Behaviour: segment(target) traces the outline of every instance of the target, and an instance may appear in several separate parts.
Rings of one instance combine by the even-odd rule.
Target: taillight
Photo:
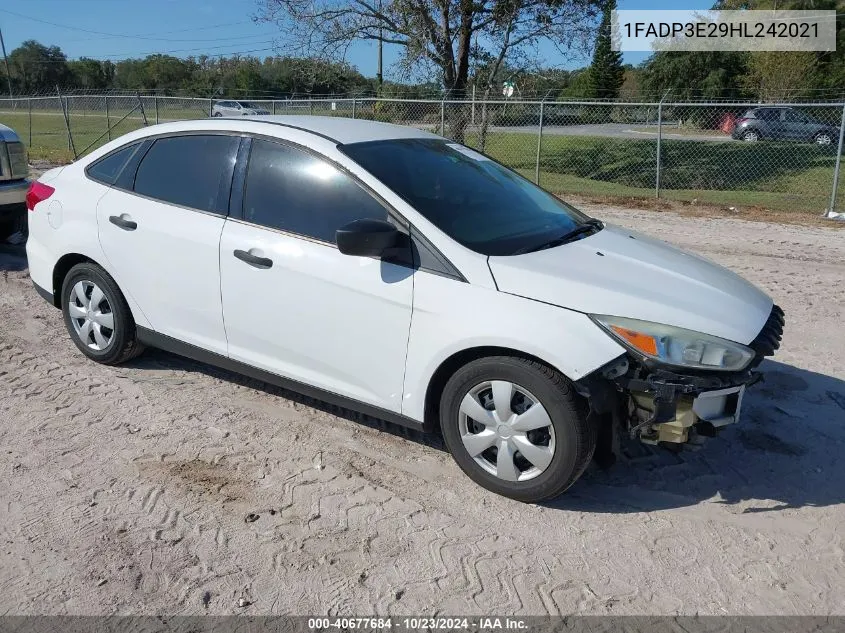
[[[41,202],[48,199],[55,192],[54,188],[42,183],[36,181],[31,183],[26,195],[26,206],[29,211],[33,211],[36,205]]]

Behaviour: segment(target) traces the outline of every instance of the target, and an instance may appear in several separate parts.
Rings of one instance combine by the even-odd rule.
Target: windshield
[[[340,149],[401,197],[445,233],[468,248],[485,255],[512,255],[557,245],[556,241],[585,225],[589,218],[519,175],[481,154],[461,145],[444,140],[419,138],[368,142],[343,145]]]
[[[242,102],[238,102],[242,107],[246,108],[255,109],[259,107],[257,105],[250,102],[240,101]]]

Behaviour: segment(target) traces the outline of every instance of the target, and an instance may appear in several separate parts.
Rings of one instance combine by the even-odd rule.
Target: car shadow
[[[741,514],[762,513],[809,506],[827,506],[845,502],[845,461],[842,456],[845,445],[845,381],[775,361],[765,361],[761,366],[765,380],[746,392],[740,423],[728,427],[698,450],[676,453],[635,443],[629,445],[631,454],[624,456],[610,469],[602,470],[593,465],[566,494],[546,504],[550,508],[601,513],[630,513],[656,511],[695,505],[704,502],[739,506]]]
[[[401,426],[280,387],[222,368],[176,355],[159,349],[146,349],[142,355],[123,364],[123,367],[158,370],[167,369],[176,371],[197,372],[238,385],[260,391],[272,396],[285,399],[362,425],[377,430],[410,440],[445,452],[446,448],[439,433],[425,433],[415,429]]]
[[[732,505],[743,504],[742,513],[765,512],[808,506],[825,506],[845,502],[845,460],[840,458],[845,442],[845,381],[773,361],[763,362],[764,381],[751,388],[745,395],[741,422],[725,428],[718,437],[709,440],[698,450],[684,450],[679,453],[633,441],[623,443],[624,453],[613,467],[605,470],[594,464],[567,493],[543,505],[551,509],[597,513],[637,513],[691,506],[704,502]],[[150,350],[126,365],[141,369],[168,369],[202,373],[310,407],[439,450],[446,450],[439,433],[424,434],[225,370],[158,350]]]

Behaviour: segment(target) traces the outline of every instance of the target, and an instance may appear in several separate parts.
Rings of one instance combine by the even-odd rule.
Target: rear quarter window
[[[117,180],[123,168],[141,144],[141,142],[137,142],[126,146],[114,151],[102,158],[89,165],[86,171],[89,178],[107,185],[113,185]]]

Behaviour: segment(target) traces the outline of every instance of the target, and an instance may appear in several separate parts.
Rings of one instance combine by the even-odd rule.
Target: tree
[[[668,50],[655,53],[642,64],[642,85],[648,97],[652,99],[661,99],[667,92],[673,100],[689,100],[699,98],[726,98],[737,99],[743,97],[743,89],[739,78],[746,72],[747,55],[741,52],[709,51],[674,51]]]
[[[114,65],[109,61],[101,61],[85,57],[68,62],[68,67],[72,77],[71,81],[74,87],[78,87],[92,89],[101,89],[110,87],[114,77]]]
[[[67,58],[58,46],[47,47],[34,40],[27,40],[9,54],[10,75],[17,94],[34,94],[40,92],[55,92],[56,85],[64,85],[70,80],[71,74],[67,64]]]
[[[613,36],[611,22],[612,11],[616,9],[616,0],[608,0],[604,7],[602,19],[597,36],[595,49],[588,75],[591,97],[606,99],[616,99],[624,80],[624,71],[621,52],[612,50],[612,44]]]
[[[448,97],[465,98],[472,59],[490,59],[484,93],[489,94],[499,78],[499,73],[505,61],[535,53],[537,44],[546,40],[563,52],[585,45],[594,29],[600,0],[375,0],[259,0],[259,19],[278,25],[292,45],[299,47],[301,53],[323,56],[338,56],[353,42],[363,40],[378,41],[402,47],[404,67],[417,70],[423,63],[437,70]],[[466,120],[464,108],[450,108],[452,136],[462,141]]]
[[[781,99],[791,99],[804,96],[804,92],[816,85],[816,71],[818,64],[818,56],[813,52],[793,52],[755,51],[749,56],[747,73],[742,77],[743,84],[761,100],[770,101]]]

